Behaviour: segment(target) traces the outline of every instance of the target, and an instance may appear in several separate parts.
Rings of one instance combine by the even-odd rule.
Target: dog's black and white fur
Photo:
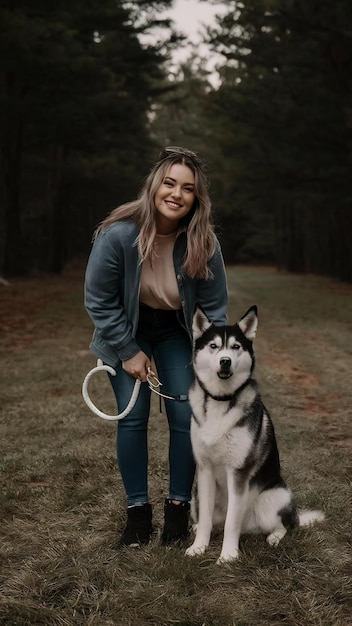
[[[195,313],[193,323],[195,380],[190,390],[189,397],[192,410],[191,439],[197,467],[199,514],[195,540],[185,553],[190,556],[202,554],[208,546],[213,525],[224,522],[224,534],[222,548],[218,563],[234,560],[239,557],[239,538],[242,533],[255,532],[265,532],[269,545],[277,545],[289,529],[299,525],[304,526],[323,519],[325,515],[320,511],[297,511],[290,491],[281,476],[279,456],[272,421],[261,399],[257,382],[253,377],[254,361],[253,342],[258,325],[257,308],[253,305],[236,325],[217,327],[211,324],[199,309]]]

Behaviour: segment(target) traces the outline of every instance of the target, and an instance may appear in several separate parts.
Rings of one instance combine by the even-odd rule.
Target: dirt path
[[[352,351],[352,290],[350,286],[315,277],[300,277],[280,274],[269,268],[232,268],[230,272],[231,305],[229,312],[229,321],[234,321],[255,301],[259,306],[259,325],[256,343],[257,361],[257,375],[270,390],[271,386],[288,399],[288,405],[295,407],[307,417],[319,420],[329,440],[337,446],[348,447],[352,444],[350,374]],[[59,336],[69,326],[78,321],[82,332],[82,338],[77,337],[77,349],[86,355],[91,325],[83,309],[82,298],[83,276],[82,271],[72,271],[63,277],[41,276],[31,280],[15,280],[8,286],[0,286],[0,345],[9,353],[17,353],[27,349],[40,339]],[[62,306],[67,299],[69,307]],[[312,296],[307,299],[307,291]],[[56,311],[55,303],[60,303]]]

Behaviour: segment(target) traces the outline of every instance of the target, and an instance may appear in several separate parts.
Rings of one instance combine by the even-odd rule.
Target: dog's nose
[[[222,357],[220,360],[220,365],[225,368],[229,368],[231,365],[231,359],[228,357]]]

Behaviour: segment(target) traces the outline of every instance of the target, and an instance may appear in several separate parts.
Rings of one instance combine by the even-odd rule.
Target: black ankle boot
[[[138,547],[149,543],[153,532],[152,519],[152,508],[150,503],[144,503],[146,504],[133,506],[127,509],[127,524],[123,533],[119,541],[120,546]]]
[[[166,499],[164,507],[164,527],[161,538],[161,544],[166,545],[187,539],[189,535],[189,528],[190,506],[189,502],[181,502],[178,504],[174,504],[170,499]]]

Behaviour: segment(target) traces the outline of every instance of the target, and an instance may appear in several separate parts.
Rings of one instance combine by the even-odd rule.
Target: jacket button
[[[179,273],[177,276],[177,280],[180,281],[181,281],[181,276]]]

